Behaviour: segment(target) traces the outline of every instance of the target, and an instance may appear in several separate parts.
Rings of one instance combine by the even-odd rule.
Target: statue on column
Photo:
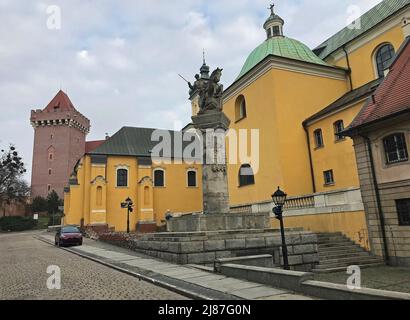
[[[219,83],[221,79],[223,69],[218,68],[212,72],[209,80],[202,79],[198,74],[195,76],[196,80],[193,86],[190,82],[188,84],[190,88],[190,95],[196,91],[197,91],[199,96],[199,107],[200,109],[199,114],[204,114],[210,111],[215,111],[222,112],[222,105],[223,85]]]

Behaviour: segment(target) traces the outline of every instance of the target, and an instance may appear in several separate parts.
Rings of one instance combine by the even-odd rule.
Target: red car
[[[71,226],[65,226],[67,227],[62,227],[57,233],[55,237],[55,246],[73,245],[77,245],[81,246],[83,242],[83,236],[79,229],[77,227]]]

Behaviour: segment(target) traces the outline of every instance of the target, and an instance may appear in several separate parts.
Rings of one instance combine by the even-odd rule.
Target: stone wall
[[[391,264],[398,265],[410,266],[410,226],[400,226],[395,201],[396,199],[410,198],[410,180],[403,180],[401,181],[378,184],[382,207],[382,212],[385,220],[386,240]],[[373,181],[373,177],[369,153],[366,142],[363,138],[359,137],[354,139],[357,162],[363,200],[365,208],[371,246],[372,252],[378,256],[383,256],[384,248],[383,239],[383,235],[380,223],[380,214],[376,198],[376,192]]]
[[[275,230],[265,230],[260,231],[252,230],[244,231],[233,231],[197,233],[161,233],[128,237],[123,237],[116,234],[102,235],[99,240],[123,247],[174,263],[179,264],[205,264],[213,265],[216,259],[246,256],[264,254],[269,254],[274,255],[274,264],[283,264],[281,256],[281,242],[280,233]],[[299,230],[287,230],[286,234],[289,256],[289,263],[293,270],[302,271],[310,271],[319,261],[317,243],[317,235],[313,233]]]

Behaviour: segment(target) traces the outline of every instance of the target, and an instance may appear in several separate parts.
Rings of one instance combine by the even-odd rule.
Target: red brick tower
[[[76,163],[85,154],[86,137],[90,129],[90,121],[84,116],[76,110],[66,93],[60,90],[54,98],[44,110],[32,110],[30,120],[35,131],[32,168],[31,192],[33,198],[39,196],[45,197],[54,189],[63,199],[64,189]]]

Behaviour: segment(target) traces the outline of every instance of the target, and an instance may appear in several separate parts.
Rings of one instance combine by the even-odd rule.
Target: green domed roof
[[[294,39],[289,38],[280,36],[278,37],[272,37],[268,39],[261,44],[250,54],[245,63],[237,79],[241,78],[244,75],[248,72],[269,55],[273,55],[296,60],[317,64],[322,65],[327,65],[326,63],[313,53],[311,49],[302,43]]]

